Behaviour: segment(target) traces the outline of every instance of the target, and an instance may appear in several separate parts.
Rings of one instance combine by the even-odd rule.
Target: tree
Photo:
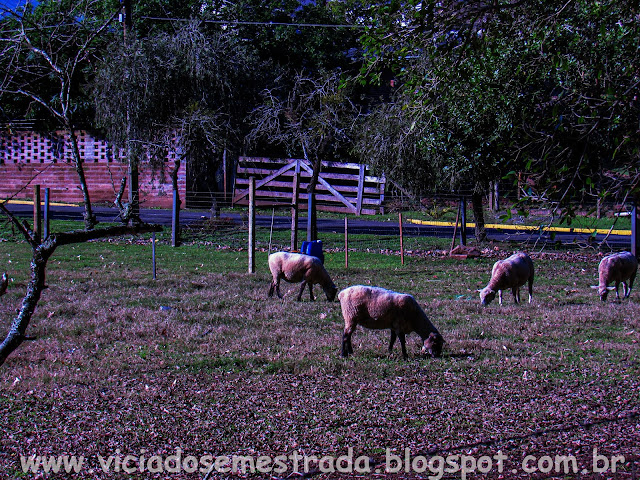
[[[220,160],[225,149],[239,150],[244,127],[243,120],[256,96],[254,84],[260,72],[260,66],[233,33],[217,28],[209,28],[196,21],[179,23],[171,34],[161,31],[143,39],[133,40],[124,45],[119,42],[113,45],[109,56],[105,58],[93,85],[97,124],[113,144],[126,148],[137,156],[144,149],[160,169],[163,165],[162,155],[154,156],[153,152],[168,149],[167,139],[177,134],[178,148],[184,159],[189,158],[191,170],[200,171],[214,159],[214,169]]]
[[[530,95],[533,108],[523,123],[523,141],[529,144],[524,158],[531,163],[528,171],[540,193],[556,202],[556,211],[570,220],[574,213],[574,203],[583,201],[587,195],[594,194],[599,198],[614,197],[619,202],[630,195],[638,197],[640,174],[640,150],[636,141],[640,108],[636,92],[640,81],[640,53],[636,47],[640,28],[637,19],[637,4],[628,1],[606,2],[574,2],[548,12],[547,19],[532,35],[532,49],[538,52],[530,55],[537,72],[535,88]]]
[[[227,2],[222,9],[207,11],[209,18],[229,21],[228,27],[234,30],[240,38],[249,38],[260,60],[272,63],[277,79],[292,72],[316,76],[321,70],[330,71],[339,68],[343,70],[354,67],[353,56],[358,44],[358,37],[361,31],[358,25],[351,27],[356,21],[358,13],[363,9],[357,2],[309,2],[297,0],[244,0],[237,2]]]
[[[4,339],[0,344],[0,365],[26,340],[32,339],[26,332],[45,286],[45,274],[48,260],[59,246],[112,236],[162,230],[159,226],[145,225],[95,228],[96,222],[92,212],[89,192],[90,188],[86,181],[76,138],[73,116],[78,100],[77,95],[86,72],[91,69],[97,47],[115,15],[103,21],[96,22],[93,8],[99,6],[99,2],[80,0],[63,2],[41,2],[36,13],[26,10],[22,16],[13,15],[17,28],[4,32],[1,59],[4,75],[0,88],[0,98],[17,95],[25,97],[46,112],[53,121],[60,123],[67,132],[72,142],[73,159],[84,196],[84,212],[85,230],[57,233],[52,233],[42,240],[25,221],[21,222],[1,202],[0,209],[22,234],[32,250],[31,274],[21,306]]]
[[[15,14],[1,42],[1,64],[5,73],[0,84],[0,93],[3,97],[10,96],[24,97],[30,102],[29,107],[34,104],[58,123],[68,134],[72,149],[72,157],[78,176],[83,196],[85,212],[84,217],[86,228],[91,229],[96,223],[92,210],[89,191],[84,174],[83,161],[80,155],[76,134],[75,112],[78,107],[76,96],[85,70],[90,68],[102,41],[102,37],[115,17],[115,13],[105,20],[96,19],[94,9],[100,2],[85,0],[83,1],[43,2],[33,11],[26,8],[21,16]]]
[[[637,164],[638,150],[630,140],[637,130],[638,104],[633,92],[638,83],[638,53],[631,40],[639,31],[632,2],[546,2],[533,5],[520,1],[474,2],[410,2],[385,5],[379,10],[378,23],[362,37],[369,56],[362,75],[375,80],[385,68],[394,72],[401,81],[400,107],[395,110],[406,117],[401,123],[414,132],[419,146],[414,171],[443,173],[442,178],[424,177],[428,185],[471,186],[476,195],[482,192],[487,182],[521,170],[538,181],[545,197],[553,201],[556,209],[564,207],[564,215],[572,215],[570,205],[593,184],[598,171],[622,171],[626,177],[624,190],[637,188],[637,166],[630,172],[629,165]]]
[[[249,143],[265,139],[270,143],[283,146],[289,156],[300,155],[311,162],[313,166],[313,174],[308,185],[307,190],[312,207],[312,219],[315,219],[315,204],[313,198],[321,169],[321,162],[333,152],[346,151],[345,145],[349,142],[358,114],[358,110],[351,100],[346,86],[337,72],[329,72],[317,77],[310,77],[300,73],[295,76],[293,88],[274,88],[263,91],[263,103],[251,113],[250,120],[253,128],[248,138]],[[310,235],[315,239],[315,220]]]

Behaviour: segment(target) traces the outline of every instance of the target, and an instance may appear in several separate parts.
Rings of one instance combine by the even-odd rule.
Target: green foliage
[[[253,84],[260,70],[250,52],[233,34],[220,30],[209,30],[196,22],[179,23],[179,28],[171,32],[159,31],[143,39],[114,43],[111,55],[105,60],[92,86],[97,108],[97,125],[104,129],[109,139],[117,145],[128,147],[130,152],[143,145],[156,145],[161,154],[168,147],[175,128],[180,128],[182,133],[179,137],[180,149],[183,155],[189,155],[194,169],[192,173],[197,176],[197,170],[213,158],[221,158],[221,152],[226,148],[240,148],[244,115],[248,112],[256,93],[255,87],[239,88]]]
[[[560,209],[577,200],[594,199],[604,191],[618,195],[619,202],[626,193],[637,194],[640,166],[637,143],[631,141],[635,134],[640,107],[636,97],[640,61],[636,41],[640,32],[633,1],[580,2],[525,4],[495,3],[488,7],[485,2],[429,3],[418,8],[411,3],[380,5],[374,10],[375,25],[361,37],[369,56],[360,78],[377,83],[383,71],[391,71],[402,83],[393,107],[383,106],[371,116],[364,143],[376,137],[374,131],[383,124],[387,135],[366,152],[383,168],[409,176],[418,173],[413,183],[424,188],[481,188],[489,181],[511,172],[522,172],[537,196],[557,203]],[[386,123],[384,110],[393,109],[397,116]],[[387,123],[397,124],[395,133]],[[418,147],[406,146],[405,140]]]
[[[331,25],[345,25],[352,22],[356,12],[360,8],[356,2],[337,3],[309,2],[300,2],[296,0],[272,0],[267,2],[255,0],[244,0],[226,5],[218,16],[225,20],[244,22],[232,27],[240,37],[250,39],[261,60],[271,62],[278,72],[289,71],[316,74],[319,70],[348,69],[352,63],[348,52],[357,46],[358,29],[348,28],[331,28]]]

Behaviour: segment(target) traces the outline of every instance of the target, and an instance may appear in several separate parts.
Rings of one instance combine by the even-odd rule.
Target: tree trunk
[[[475,234],[477,242],[483,242],[486,238],[486,232],[484,214],[482,200],[484,196],[480,193],[474,191],[471,197],[472,203],[472,207],[475,223]]]
[[[44,289],[44,284],[46,265],[49,258],[55,249],[55,243],[53,247],[47,246],[46,242],[34,249],[31,264],[31,279],[27,286],[27,290],[18,314],[13,321],[10,329],[5,339],[0,345],[0,366],[4,363],[6,359],[23,341],[29,339],[26,335],[26,330]]]
[[[84,242],[95,239],[119,235],[161,231],[162,227],[155,225],[117,226],[100,229],[84,230],[49,235],[42,243],[38,244],[34,238],[4,206],[0,204],[0,208],[21,231],[32,247],[31,278],[27,286],[27,290],[22,302],[22,305],[5,338],[0,345],[0,367],[5,361],[9,355],[21,345],[23,341],[33,339],[26,335],[26,331],[40,298],[45,285],[45,279],[47,262],[58,246]]]
[[[92,207],[89,194],[89,191],[86,180],[83,165],[83,161],[80,154],[77,138],[71,125],[67,123],[67,130],[68,130],[72,146],[73,158],[81,189],[83,197],[85,211],[84,216],[85,228],[89,230],[93,228],[97,223],[96,218],[92,211]]]

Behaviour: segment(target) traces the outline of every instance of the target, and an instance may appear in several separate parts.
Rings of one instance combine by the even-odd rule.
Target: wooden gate
[[[298,207],[308,202],[307,186],[314,172],[310,161],[302,159],[276,159],[252,157],[239,157],[234,189],[233,204],[246,205],[248,201],[248,191],[249,177],[253,176],[256,180],[256,202],[258,206],[291,206],[296,190],[298,194]],[[363,164],[330,162],[323,162],[316,190],[316,200],[318,210],[343,213],[364,214],[384,213],[384,201],[385,179],[384,175],[380,177],[369,175],[367,166]]]

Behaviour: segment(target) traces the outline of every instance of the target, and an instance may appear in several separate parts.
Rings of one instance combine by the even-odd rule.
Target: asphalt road
[[[519,231],[494,229],[487,229],[488,240],[536,243],[538,248],[557,243],[586,245],[599,243],[605,238],[605,234],[597,234],[594,240],[589,234],[570,232],[557,232],[554,236],[546,232]],[[349,219],[349,234],[399,235],[399,225],[395,222],[379,221],[368,219]],[[421,225],[405,223],[403,227],[403,234],[407,236],[432,236],[450,238],[453,234],[453,227],[445,226]],[[50,206],[50,218],[57,220],[82,220],[83,208],[74,206]],[[141,217],[143,221],[167,226],[171,226],[171,211],[159,209],[141,209]],[[340,233],[344,231],[344,219],[318,219],[318,232],[333,232]],[[180,225],[187,225],[209,217],[211,212],[205,211],[182,210],[180,214]],[[94,212],[99,222],[118,222],[117,209],[108,207],[94,207]],[[19,217],[32,217],[33,209],[32,204],[10,203],[7,208]],[[616,249],[630,248],[630,237],[623,235],[610,235],[607,240],[610,247]],[[273,220],[273,229],[290,229],[291,219],[285,216],[276,216]],[[256,226],[270,228],[272,219],[270,215],[258,214],[256,218]],[[242,214],[224,213],[221,217],[226,217],[239,224],[243,222]],[[306,231],[306,217],[300,216],[299,223],[300,231]],[[474,235],[474,228],[467,228],[467,238],[472,239]]]

